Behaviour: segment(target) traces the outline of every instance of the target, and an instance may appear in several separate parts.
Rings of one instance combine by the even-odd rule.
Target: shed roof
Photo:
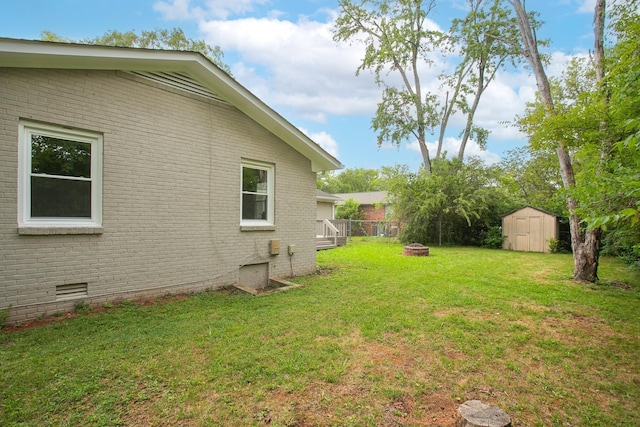
[[[339,169],[343,167],[339,161],[226,73],[201,54],[196,52],[160,50],[47,42],[4,38],[0,38],[0,67],[23,68],[40,68],[125,71],[141,73],[179,73],[193,80],[216,97],[234,106],[310,160],[314,172]]]
[[[554,216],[554,217],[558,217],[558,215],[540,208],[535,207],[530,205],[526,205],[519,208],[515,209],[514,209],[502,215],[502,217],[504,217],[512,214],[518,211],[526,208],[530,208],[543,213]]]

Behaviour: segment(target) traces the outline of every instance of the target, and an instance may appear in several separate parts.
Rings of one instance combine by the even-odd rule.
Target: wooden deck
[[[347,222],[343,220],[317,220],[316,245],[317,250],[331,249],[340,246],[346,245],[347,241]]]

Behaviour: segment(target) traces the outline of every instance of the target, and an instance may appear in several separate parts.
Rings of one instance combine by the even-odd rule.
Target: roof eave
[[[226,73],[202,55],[196,52],[170,51],[58,43],[0,38],[0,67],[25,68],[42,68],[133,71],[170,71],[186,73],[197,80],[204,86],[218,94],[223,99],[233,105],[311,161],[312,172],[340,169],[344,166],[340,162]]]

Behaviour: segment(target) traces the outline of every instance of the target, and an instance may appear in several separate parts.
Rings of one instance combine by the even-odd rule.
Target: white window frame
[[[67,128],[59,126],[27,121],[21,121],[19,125],[19,154],[18,175],[18,228],[97,228],[102,227],[102,172],[103,138],[101,134],[87,131]],[[73,218],[57,217],[31,218],[31,161],[32,157],[31,144],[33,134],[91,144],[91,175],[88,179],[91,183],[91,218]]]
[[[275,166],[272,164],[248,160],[242,160],[240,170],[240,225],[246,227],[275,226],[275,221]],[[267,220],[250,220],[242,218],[243,208],[243,170],[246,167],[254,169],[263,170],[267,172]]]

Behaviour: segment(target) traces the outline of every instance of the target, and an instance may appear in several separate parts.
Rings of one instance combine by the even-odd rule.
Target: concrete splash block
[[[252,287],[239,283],[232,285],[237,289],[256,296],[265,295],[289,290],[298,288],[302,288],[305,286],[277,278],[270,278],[267,286],[260,288],[256,288]]]

